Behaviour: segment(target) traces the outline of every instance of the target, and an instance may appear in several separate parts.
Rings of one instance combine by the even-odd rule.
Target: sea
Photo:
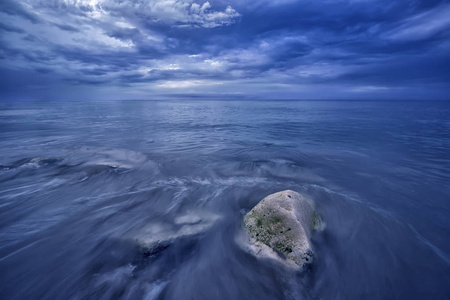
[[[0,102],[0,299],[303,299],[450,299],[450,101],[351,101],[221,100],[61,101]],[[287,189],[296,191],[312,199],[325,227],[310,237],[316,255],[313,263],[299,271],[290,270],[275,262],[258,259],[244,250],[237,237],[242,233],[244,215],[267,195]],[[151,253],[143,253],[140,244],[142,239],[156,239],[168,239],[167,245]]]

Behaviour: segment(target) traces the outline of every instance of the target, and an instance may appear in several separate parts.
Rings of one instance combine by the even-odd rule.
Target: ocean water
[[[418,101],[168,101],[62,102],[0,102],[0,299],[402,299],[450,299],[450,102]],[[301,272],[288,271],[273,263],[258,260],[240,248],[236,239],[241,229],[243,216],[267,194],[291,188],[312,198],[327,228],[311,237],[317,256],[314,262]],[[171,237],[190,231],[151,255],[142,255],[137,244],[138,238]]]

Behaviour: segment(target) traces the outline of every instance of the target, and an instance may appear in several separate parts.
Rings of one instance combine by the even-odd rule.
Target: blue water
[[[40,102],[0,103],[0,299],[399,299],[450,299],[450,102],[410,101],[113,101],[109,102]],[[244,214],[268,194],[289,188],[314,198],[319,213],[326,224],[325,231],[312,236],[317,259],[302,272],[287,271],[275,264],[258,260],[240,248],[236,240]],[[149,256],[142,255],[136,244],[136,236],[145,228],[175,228],[178,220],[192,216],[207,220],[215,220],[200,233],[175,240],[170,246]]]

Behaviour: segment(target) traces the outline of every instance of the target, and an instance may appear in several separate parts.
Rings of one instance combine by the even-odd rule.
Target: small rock
[[[176,217],[173,223],[154,223],[150,224],[139,232],[135,238],[140,251],[142,253],[146,256],[154,255],[164,250],[174,243],[175,241],[183,238],[194,237],[207,231],[218,221],[220,217],[214,214],[203,212],[192,212],[190,213]]]
[[[323,223],[315,211],[313,202],[309,199],[296,192],[290,190],[286,190],[268,196],[258,203],[244,218],[244,223],[247,234],[245,238],[247,251],[260,258],[266,258],[280,262],[289,267],[299,269],[304,265],[312,262],[314,258],[314,252],[310,241],[311,231],[323,228]]]

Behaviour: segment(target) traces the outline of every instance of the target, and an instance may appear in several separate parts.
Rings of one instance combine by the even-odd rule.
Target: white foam
[[[160,280],[153,282],[147,289],[146,294],[145,294],[143,299],[146,300],[153,300],[158,298],[158,297],[164,289],[169,282],[170,281],[161,281]]]

